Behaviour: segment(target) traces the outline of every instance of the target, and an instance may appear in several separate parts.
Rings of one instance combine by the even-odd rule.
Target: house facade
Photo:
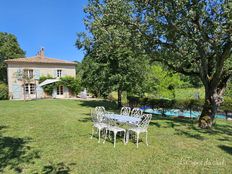
[[[10,99],[18,100],[27,99],[34,99],[45,98],[49,96],[43,91],[43,86],[40,86],[39,80],[41,76],[51,76],[51,80],[46,84],[58,82],[61,77],[69,76],[76,77],[76,63],[52,58],[45,57],[44,53],[44,49],[41,49],[36,56],[28,58],[9,59],[5,61],[7,64],[8,82],[8,86]],[[54,87],[53,92],[51,98],[67,98],[71,97],[71,93],[67,87],[61,85]]]

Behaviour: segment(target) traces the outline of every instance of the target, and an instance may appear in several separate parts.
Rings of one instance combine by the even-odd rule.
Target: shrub
[[[5,83],[1,83],[0,81],[0,100],[4,100],[8,99],[8,88],[6,84]]]
[[[226,100],[221,104],[220,109],[226,112],[232,112],[232,98],[226,98],[228,99],[224,99]]]
[[[133,108],[139,106],[140,104],[140,98],[135,96],[127,96],[127,98],[129,106]]]
[[[50,83],[52,84],[49,84],[42,86],[43,89],[45,93],[46,93],[51,96],[53,92],[53,90],[56,85],[55,83]],[[46,80],[49,79],[53,79],[53,77],[49,75],[47,76],[41,76],[39,80],[39,83],[41,83]]]
[[[71,92],[77,95],[81,90],[81,83],[79,78],[75,78],[70,76],[65,76],[67,77],[63,77],[59,80],[61,81],[57,83],[60,85],[63,85],[67,87],[67,88],[71,90]]]

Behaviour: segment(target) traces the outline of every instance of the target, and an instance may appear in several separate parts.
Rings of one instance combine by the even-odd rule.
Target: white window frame
[[[24,76],[26,76],[28,78],[32,79],[34,74],[34,73],[33,69],[25,69],[23,70]]]
[[[57,95],[63,95],[64,93],[64,86],[60,85],[61,86],[57,86]]]
[[[35,88],[36,88],[35,84],[31,83],[26,83],[25,86],[25,94],[35,94]]]
[[[62,70],[60,69],[58,70],[57,71],[57,77],[62,77]]]

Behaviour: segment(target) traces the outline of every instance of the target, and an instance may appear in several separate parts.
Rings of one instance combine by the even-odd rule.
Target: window
[[[30,94],[35,94],[35,84],[30,84]]]
[[[31,69],[24,69],[24,75],[27,79],[28,78],[32,79],[33,77],[33,70]]]
[[[62,75],[62,70],[57,70],[57,77],[61,77]]]
[[[25,84],[25,93],[28,94],[29,94],[29,84]]]
[[[25,94],[35,94],[35,84],[25,84]]]
[[[63,95],[63,86],[58,86],[57,89],[57,95]]]

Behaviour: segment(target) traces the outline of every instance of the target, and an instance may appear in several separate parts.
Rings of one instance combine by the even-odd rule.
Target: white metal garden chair
[[[139,108],[133,108],[131,112],[131,116],[140,118],[141,116],[142,118],[143,111]]]
[[[122,107],[121,110],[120,115],[129,116],[131,111],[131,108],[129,107]]]
[[[129,129],[128,131],[131,131],[136,133],[136,141],[137,147],[138,149],[138,145],[139,137],[140,133],[146,133],[146,145],[148,145],[148,141],[147,139],[148,133],[147,129],[151,120],[152,116],[152,114],[144,114],[142,118],[142,121],[135,127]]]
[[[105,129],[108,126],[105,122],[104,124],[104,120],[105,108],[103,107],[97,107],[93,110],[91,110],[91,115],[93,123],[92,132],[91,140],[93,137],[95,127],[96,128],[98,133],[98,143],[100,143],[100,141],[101,131]]]
[[[105,143],[107,136],[108,131],[110,135],[110,132],[113,132],[114,136],[114,147],[115,149],[116,142],[116,138],[118,133],[121,132],[119,133],[123,132],[124,133],[124,137],[123,141],[125,145],[126,141],[125,143],[126,134],[126,130],[118,126],[117,127],[115,121],[111,120],[108,120],[107,127],[104,129],[106,130],[105,135],[105,139],[103,143]]]

